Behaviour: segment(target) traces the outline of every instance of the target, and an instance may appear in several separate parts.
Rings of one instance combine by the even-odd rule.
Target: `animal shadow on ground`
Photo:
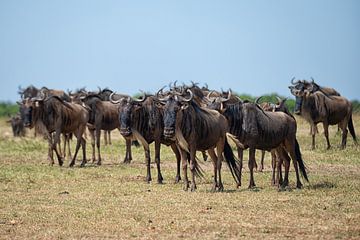
[[[330,182],[326,181],[322,182],[316,183],[312,185],[310,185],[309,184],[308,189],[314,189],[312,190],[323,189],[328,189],[335,188],[337,187],[335,183]]]

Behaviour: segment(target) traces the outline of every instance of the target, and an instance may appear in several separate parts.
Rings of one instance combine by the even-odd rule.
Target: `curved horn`
[[[99,91],[98,93],[101,93],[102,89],[98,86],[97,89],[98,87]]]
[[[255,101],[256,104],[259,104],[259,100],[264,96],[259,96],[261,97],[257,97]]]
[[[294,82],[295,78],[294,76],[291,80],[291,84],[294,85],[298,83],[299,81]]]
[[[278,100],[278,104],[279,104],[283,101],[280,97],[276,96],[277,100]]]
[[[187,91],[190,95],[190,97],[188,98],[182,97],[182,101],[189,102],[192,100],[194,95],[193,94],[191,90],[189,89],[187,89],[186,93]]]
[[[312,76],[311,78],[311,83],[314,84],[315,82]]]
[[[145,101],[146,100],[146,96],[145,92],[144,92],[141,90],[139,91],[143,94],[141,99],[139,99],[133,98],[133,101],[136,102],[140,103]]]
[[[121,98],[117,100],[113,100],[113,95],[117,93],[114,92],[110,94],[109,99],[111,103],[116,104],[120,103],[122,100],[122,98]]]
[[[232,93],[231,89],[228,90],[228,94],[227,98],[225,98],[221,97],[220,100],[221,102],[225,102],[229,100],[230,100]]]
[[[156,98],[160,101],[167,101],[169,97],[169,96],[164,97],[160,96],[163,95],[163,89],[167,86],[162,87],[158,92],[157,92],[155,96],[156,96]]]
[[[210,99],[212,93],[216,91],[212,90],[207,94],[206,98]]]

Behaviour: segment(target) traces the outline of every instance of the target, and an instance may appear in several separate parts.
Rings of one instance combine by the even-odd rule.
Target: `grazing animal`
[[[226,119],[219,112],[202,107],[194,100],[192,91],[188,89],[185,93],[189,96],[183,95],[179,95],[175,92],[171,92],[165,97],[157,97],[164,105],[164,115],[163,119],[164,125],[164,134],[165,138],[177,141],[181,156],[184,178],[184,190],[188,190],[189,186],[189,182],[187,174],[187,165],[189,157],[191,175],[191,191],[196,190],[196,185],[195,178],[197,165],[196,156],[196,151],[203,151],[207,150],[213,162],[214,170],[214,177],[212,191],[223,191],[223,185],[221,175],[221,167],[224,154],[233,176],[239,187],[241,180],[240,171],[238,162],[234,157],[231,148],[226,139],[226,133],[228,129],[228,125]]]
[[[76,137],[77,141],[75,153],[69,166],[74,166],[76,157],[81,144],[83,155],[81,166],[84,166],[86,162],[86,152],[85,145],[86,143],[82,136],[89,118],[88,111],[80,105],[62,101],[58,96],[51,96],[47,98],[41,93],[39,97],[25,100],[24,105],[24,123],[26,127],[41,129],[47,138],[49,145],[49,156],[50,164],[54,165],[53,155],[53,151],[55,151],[60,167],[63,163],[63,159],[56,147],[57,144],[60,140],[60,133],[67,134],[73,133]],[[52,138],[52,133],[56,134]]]
[[[109,101],[104,101],[96,94],[89,94],[81,99],[83,103],[89,110],[89,120],[88,129],[89,129],[92,141],[91,140],[92,150],[92,161],[94,162],[96,161],[95,152],[95,141],[98,154],[98,159],[97,164],[100,165],[102,161],[100,149],[100,136],[101,130],[110,131],[115,129],[119,129],[118,112],[118,107],[120,106],[114,104]],[[131,141],[126,141],[126,154],[124,162],[128,162],[132,159],[131,152]]]
[[[147,96],[144,94],[142,99],[135,99],[130,97],[122,98],[116,101],[109,99],[116,104],[120,104],[119,111],[120,133],[127,139],[136,139],[143,144],[145,155],[145,159],[147,170],[146,181],[149,182],[152,180],[150,166],[151,159],[149,146],[153,141],[155,144],[155,160],[157,168],[158,177],[157,178],[158,183],[162,183],[163,179],[160,166],[160,152],[161,144],[163,144],[171,147],[177,159],[177,174],[175,180],[177,183],[180,179],[180,154],[175,142],[164,138],[163,131],[164,127],[162,121],[163,117],[163,113],[162,109],[157,107],[157,99],[153,96]]]
[[[244,102],[239,99],[237,103],[227,103],[230,98],[224,99],[220,97],[209,105],[210,108],[218,110],[225,116],[229,123],[229,131],[232,135],[236,136],[239,142],[243,144],[244,148],[249,148],[249,159],[250,179],[249,188],[256,187],[253,175],[253,173],[255,158],[255,149],[270,151],[272,149],[278,149],[279,154],[283,155],[283,150],[290,154],[294,165],[297,181],[296,185],[298,189],[302,187],[299,175],[298,165],[299,163],[300,170],[305,179],[308,181],[306,170],[301,154],[299,145],[296,139],[296,132],[297,128],[295,119],[283,112],[265,112],[258,104],[249,102]],[[286,164],[284,180],[281,187],[284,187],[288,185],[288,179],[289,165]]]
[[[39,88],[38,90],[35,86],[31,85],[25,88],[21,88],[19,85],[18,95],[19,93],[22,100],[29,98],[32,98],[37,96],[39,92]]]
[[[10,119],[5,122],[12,124],[11,125],[14,138],[15,137],[24,137],[26,132],[25,130],[24,123],[20,115],[17,115],[12,117],[10,116],[9,115]]]
[[[341,149],[346,148],[346,143],[348,128],[354,140],[355,144],[357,144],[357,140],[352,119],[352,105],[350,101],[341,96],[331,95],[327,95],[320,91],[312,92],[304,87],[299,88],[298,86],[289,86],[291,93],[296,97],[295,114],[302,116],[311,125],[312,143],[312,149],[315,149],[315,134],[316,125],[321,122],[323,123],[324,133],[327,143],[327,149],[331,148],[328,130],[329,125],[337,125],[342,131]]]

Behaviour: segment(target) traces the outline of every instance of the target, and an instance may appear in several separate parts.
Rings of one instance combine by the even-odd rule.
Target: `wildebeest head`
[[[206,97],[207,105],[208,108],[219,111],[222,114],[225,108],[225,106],[223,106],[231,100],[233,100],[230,102],[234,102],[234,99],[232,99],[232,93],[230,89],[228,92],[223,92],[221,95],[223,96],[218,96],[217,92],[215,95],[215,97],[212,96],[214,91],[210,91]],[[236,99],[236,103],[238,101],[237,97]],[[227,95],[225,98],[224,95]]]
[[[39,91],[39,89],[38,89],[32,85],[28,86],[29,87],[22,89],[19,85],[19,89],[18,93],[20,94],[22,100],[23,99],[29,98],[36,97]]]
[[[190,94],[188,95],[190,96],[186,97],[175,92],[170,92],[167,96],[163,98],[161,97],[157,94],[158,99],[163,103],[164,114],[163,118],[164,122],[164,134],[165,138],[171,139],[174,138],[175,134],[176,126],[176,122],[179,111],[180,112],[188,107],[190,102],[192,101],[194,96],[191,90],[187,89],[186,93]]]
[[[291,82],[293,85],[294,86],[289,86],[289,88],[291,92],[295,97],[296,99],[294,113],[298,115],[302,114],[301,113],[301,109],[303,98],[305,95],[309,95],[313,90],[313,87],[311,87],[311,83],[310,83],[305,80],[301,81],[299,80],[295,82],[293,81],[294,79],[294,77],[291,81]]]
[[[109,99],[112,103],[116,104],[120,104],[119,107],[119,113],[120,131],[121,135],[125,136],[126,137],[131,135],[132,133],[132,119],[135,112],[139,110],[142,106],[142,103],[146,100],[146,96],[144,92],[142,99],[138,99],[129,97],[120,98],[120,99],[116,101],[112,99],[113,94],[110,95]]]
[[[32,128],[34,125],[33,118],[33,114],[35,110],[35,108],[39,108],[43,103],[46,97],[45,96],[43,93],[40,93],[38,97],[32,98],[28,98],[24,100],[23,101],[20,107],[20,114],[23,119],[24,123],[24,126],[27,127]]]

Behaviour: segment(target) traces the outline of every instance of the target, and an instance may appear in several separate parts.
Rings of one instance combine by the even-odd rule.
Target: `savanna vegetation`
[[[270,184],[271,177],[270,154],[266,155],[264,172],[255,173],[256,189],[247,189],[249,176],[246,162],[244,162],[243,186],[238,190],[225,163],[223,166],[223,177],[225,191],[221,193],[210,193],[212,182],[212,162],[200,162],[205,174],[204,178],[198,180],[198,188],[196,192],[184,192],[181,184],[174,184],[175,170],[175,159],[170,149],[162,146],[161,156],[164,184],[160,185],[156,183],[156,169],[152,163],[153,182],[148,185],[145,181],[146,170],[143,149],[133,147],[133,160],[131,164],[122,164],[125,153],[124,141],[116,131],[112,132],[113,146],[102,146],[103,166],[98,166],[89,162],[84,168],[80,168],[81,152],[74,168],[68,168],[69,159],[65,163],[65,167],[49,166],[47,159],[47,142],[40,137],[34,138],[32,131],[28,131],[25,138],[13,138],[10,126],[5,122],[6,118],[0,118],[0,239],[172,239],[313,239],[360,239],[360,148],[355,146],[349,134],[346,150],[339,150],[340,138],[336,125],[330,128],[331,150],[325,150],[327,144],[322,134],[317,135],[317,148],[312,152],[308,124],[298,117],[298,138],[309,175],[310,183],[305,183],[302,190],[295,189],[295,172],[290,173],[290,189],[281,192]],[[360,135],[360,116],[354,115],[354,123],[356,131]],[[90,140],[88,135],[87,159],[91,157]],[[319,126],[320,134],[323,129]]]

